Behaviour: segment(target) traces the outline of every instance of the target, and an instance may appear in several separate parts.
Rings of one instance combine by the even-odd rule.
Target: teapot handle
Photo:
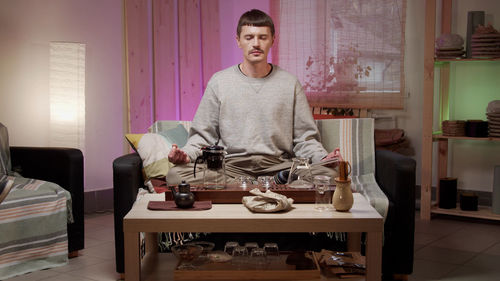
[[[194,164],[194,169],[193,174],[194,172],[194,178],[196,178],[196,167],[197,163],[203,163],[203,156],[201,155],[197,157]]]

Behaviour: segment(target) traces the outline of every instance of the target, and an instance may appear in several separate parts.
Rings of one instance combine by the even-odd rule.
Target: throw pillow
[[[168,154],[170,151],[172,144],[167,141],[166,138],[158,134],[150,133],[144,134],[127,134],[126,137],[127,141],[131,144],[132,148],[138,153],[142,160],[144,172],[147,181],[152,178],[158,178],[165,177],[169,169],[174,165],[168,161]]]
[[[184,126],[177,121],[157,121],[150,128],[150,133],[142,134],[126,134],[126,138],[131,146],[140,156],[143,162],[144,172],[147,180],[154,178],[164,178],[173,164],[168,161],[168,154],[173,144],[177,144],[181,148],[186,144],[188,137],[188,133]]]

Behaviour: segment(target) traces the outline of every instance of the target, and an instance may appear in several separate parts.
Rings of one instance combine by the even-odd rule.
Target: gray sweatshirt
[[[319,161],[328,154],[320,142],[320,136],[301,85],[296,77],[275,65],[271,73],[263,78],[253,78],[245,76],[235,65],[213,75],[208,84],[192,123],[187,144],[183,149],[193,162],[201,153],[200,148],[204,146],[216,144],[225,147],[228,153],[227,157],[250,155],[269,155],[286,158],[297,157],[304,157],[310,159],[313,163]]]

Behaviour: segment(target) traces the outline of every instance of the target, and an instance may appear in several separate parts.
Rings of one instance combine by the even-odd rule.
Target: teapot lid
[[[188,182],[187,184],[185,180],[181,180],[183,181],[178,185],[180,191],[181,188],[185,188],[189,189],[190,188],[190,184]]]
[[[210,146],[206,146],[201,148],[201,150],[205,151],[216,152],[220,151],[224,151],[225,148],[221,146],[216,145],[212,145]]]

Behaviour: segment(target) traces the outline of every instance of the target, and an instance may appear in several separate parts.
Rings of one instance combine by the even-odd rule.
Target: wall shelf
[[[448,59],[441,59],[435,58],[435,64],[438,65],[446,63],[455,62],[459,62],[457,63],[464,62],[475,62],[496,61],[500,61],[500,58],[466,58]]]
[[[500,141],[500,137],[476,137],[456,136],[444,136],[441,134],[433,134],[433,140],[437,141],[438,140],[449,139],[462,140],[466,140],[485,141]]]
[[[439,59],[435,57],[436,21],[436,0],[426,0],[425,22],[423,101],[423,119],[422,142],[421,173],[421,200],[420,217],[424,220],[431,220],[431,214],[441,214],[495,220],[500,220],[500,215],[493,213],[490,207],[480,206],[478,211],[463,211],[459,209],[442,209],[437,207],[431,200],[433,172],[438,179],[443,178],[448,176],[448,152],[449,140],[486,141],[500,141],[500,137],[489,137],[483,138],[443,136],[441,131],[433,131],[434,120],[449,120],[449,108],[450,74],[450,64],[466,62],[479,62],[484,63],[500,61],[500,58],[447,59]],[[451,33],[452,11],[452,0],[441,0],[441,34],[447,33]],[[433,170],[433,144],[437,141],[437,174]],[[439,112],[440,116],[434,117],[435,94],[439,95]],[[436,201],[439,202],[439,180],[436,192]],[[435,79],[439,81],[439,90],[435,90]],[[435,78],[435,71],[439,73],[439,78]]]
[[[500,221],[500,214],[496,214],[492,213],[491,208],[488,206],[478,206],[478,210],[476,211],[465,211],[461,210],[458,204],[457,205],[456,209],[447,209],[439,208],[435,206],[431,209],[431,213],[436,214],[450,215],[457,216],[474,218],[492,220]]]

